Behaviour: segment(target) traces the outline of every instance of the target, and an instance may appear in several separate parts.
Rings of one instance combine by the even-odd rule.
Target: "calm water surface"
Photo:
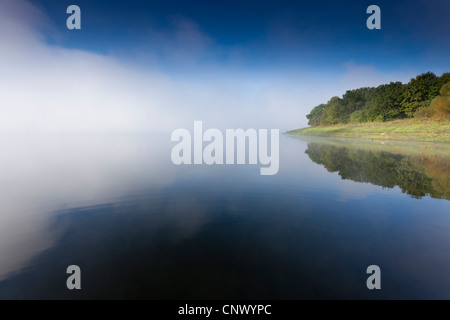
[[[170,135],[60,135],[42,134],[37,136],[17,135],[0,135],[2,158],[0,165],[0,299],[50,298],[241,299],[291,299],[356,298],[360,299],[399,298],[450,299],[450,147],[440,144],[420,144],[303,138],[284,136],[280,137],[280,172],[274,176],[259,176],[259,165],[209,166],[174,166],[170,160]],[[74,264],[81,267],[83,290],[71,291],[66,288],[66,267]],[[382,290],[372,291],[366,288],[366,267],[374,264],[381,267]]]

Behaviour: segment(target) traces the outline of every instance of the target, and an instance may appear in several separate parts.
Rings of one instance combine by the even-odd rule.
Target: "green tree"
[[[431,106],[432,111],[435,117],[440,118],[450,119],[450,82],[444,84],[441,89],[440,91],[441,95],[433,99]]]
[[[405,117],[402,108],[402,102],[404,98],[405,90],[405,86],[400,82],[391,82],[390,84],[378,86],[375,90],[375,94],[371,98],[371,113],[375,115],[378,118],[384,121],[396,119]]]
[[[356,122],[363,122],[379,120],[386,121],[415,116],[416,117],[430,117],[432,116],[447,117],[450,86],[450,73],[445,73],[438,77],[433,72],[430,72],[419,75],[407,84],[403,84],[400,82],[393,82],[375,87],[366,87],[347,91],[341,98],[337,97],[333,97],[325,104],[321,104],[315,107],[307,117],[311,126],[326,125],[341,123]]]
[[[311,126],[318,126],[322,124],[323,113],[326,106],[325,104],[320,104],[311,110],[310,114],[309,114],[306,116],[309,121],[308,124]]]
[[[438,95],[439,79],[435,74],[431,72],[427,72],[418,76],[410,81],[407,85],[404,94],[404,98],[402,102],[402,112],[408,117],[412,117],[417,109],[421,107],[425,107],[429,106],[433,98]]]

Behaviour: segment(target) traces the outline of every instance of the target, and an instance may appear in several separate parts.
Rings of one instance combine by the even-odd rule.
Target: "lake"
[[[260,176],[260,165],[206,165],[174,166],[170,159],[171,147],[170,134],[1,134],[0,141],[2,156],[0,176],[0,299],[251,299],[450,299],[450,146],[442,144],[301,137],[284,135],[280,136],[280,167],[277,176]],[[381,290],[368,290],[366,268],[375,264],[381,269]],[[77,264],[81,270],[81,290],[68,290],[66,268]]]

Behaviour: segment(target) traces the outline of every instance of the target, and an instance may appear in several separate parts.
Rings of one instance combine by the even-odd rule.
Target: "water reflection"
[[[397,298],[450,298],[450,253],[447,246],[450,241],[450,202],[425,196],[445,197],[447,155],[447,148],[431,145],[409,145],[353,144],[348,141],[304,140],[282,136],[280,143],[280,172],[275,176],[259,176],[259,166],[174,166],[170,160],[170,136],[94,136],[0,139],[1,145],[6,152],[0,174],[4,192],[0,194],[0,298],[81,298],[230,299]],[[372,264],[380,265],[383,273],[382,291],[373,292],[366,289],[366,267]],[[66,290],[66,267],[73,264],[80,265],[82,272],[82,291]],[[417,200],[403,194],[395,185],[422,199]],[[328,173],[322,165],[342,175]]]
[[[19,269],[38,253],[52,247],[54,243],[55,233],[50,223],[51,217],[61,209],[103,204],[117,200],[139,190],[150,187],[162,187],[171,183],[177,171],[170,164],[167,157],[171,147],[166,143],[167,135],[152,135],[150,140],[148,135],[128,134],[10,134],[1,133],[0,138],[0,149],[2,153],[0,172],[0,281],[11,272]]]
[[[417,154],[406,154],[390,149],[391,152],[370,150],[370,146],[356,148],[349,146],[326,143],[320,143],[310,142],[305,152],[313,162],[324,166],[330,172],[337,172],[342,178],[358,182],[364,182],[388,188],[393,188],[397,186],[405,193],[417,199],[427,196],[435,198],[450,200],[450,158],[428,152]]]

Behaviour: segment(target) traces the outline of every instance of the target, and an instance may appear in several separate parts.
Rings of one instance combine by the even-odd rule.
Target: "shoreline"
[[[420,141],[421,142],[435,142],[450,143],[450,121],[419,120],[415,119],[404,119],[387,122],[372,122],[362,123],[340,124],[325,126],[310,127],[288,131],[284,134],[329,137],[352,138],[384,140]]]

